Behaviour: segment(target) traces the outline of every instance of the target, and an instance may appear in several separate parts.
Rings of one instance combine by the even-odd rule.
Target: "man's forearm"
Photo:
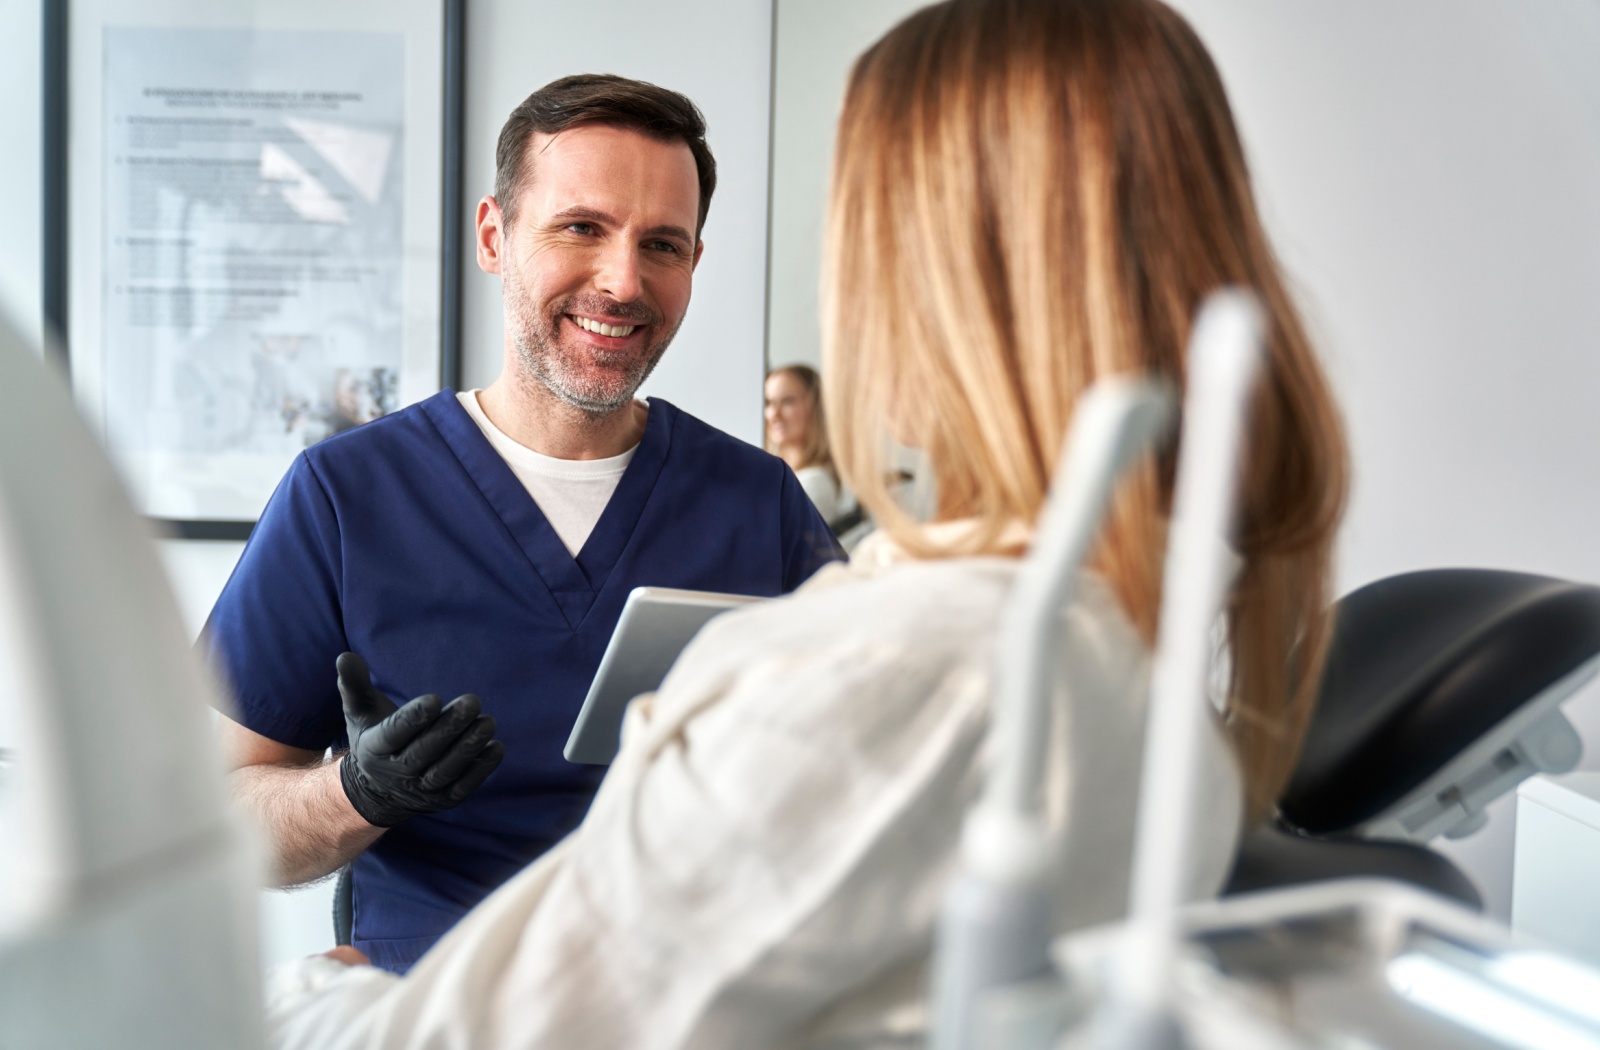
[[[337,761],[301,767],[264,764],[245,766],[229,774],[235,800],[253,814],[270,836],[272,868],[268,878],[274,886],[290,886],[320,879],[348,863],[380,837],[385,829],[370,824],[351,807],[341,784]]]

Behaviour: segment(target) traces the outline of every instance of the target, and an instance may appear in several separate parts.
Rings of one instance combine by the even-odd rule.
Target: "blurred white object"
[[[1600,964],[1600,867],[1600,772],[1580,772],[1554,777],[1535,777],[1522,783],[1517,793],[1511,925],[1517,932],[1535,935],[1594,964]]]
[[[1251,293],[1225,289],[1208,296],[1197,314],[1188,350],[1188,383],[1172,521],[1163,572],[1163,591],[1147,727],[1126,939],[1108,1007],[1106,1046],[1185,1045],[1157,1017],[1167,1003],[1178,941],[1178,914],[1192,859],[1201,734],[1212,707],[1207,691],[1214,648],[1213,636],[1237,562],[1229,543],[1252,390],[1262,357],[1265,317]],[[1121,1009],[1130,1013],[1119,1020],[1111,1017]]]
[[[1057,616],[1099,532],[1104,511],[1121,473],[1147,453],[1168,426],[1172,395],[1155,386],[1124,381],[1099,384],[1083,396],[1033,549],[1007,606],[998,657],[994,766],[983,798],[964,826],[962,871],[951,888],[941,920],[935,979],[935,1048],[967,1050],[1003,1033],[1043,1031],[1050,1008],[1041,1000],[1038,1020],[1014,1003],[1016,987],[1042,980],[1050,925],[1042,881],[1047,845],[1036,813],[1044,722],[1048,717]],[[1130,935],[1123,940],[1123,960],[1103,1002],[1106,1047],[1181,1046],[1165,1012],[1177,938],[1177,914],[1190,873],[1200,742],[1210,706],[1206,694],[1213,632],[1236,560],[1227,543],[1250,393],[1261,354],[1263,316],[1253,295],[1225,289],[1203,302],[1191,334],[1182,444],[1149,713],[1130,904]]]
[[[1159,383],[1123,378],[1098,382],[1081,398],[1034,541],[1004,608],[997,647],[996,696],[993,729],[995,756],[983,797],[964,822],[959,874],[946,895],[940,921],[934,983],[933,1046],[939,1050],[961,1050],[981,1044],[996,1025],[985,1015],[997,1009],[990,1000],[1008,986],[1040,977],[1047,973],[1051,918],[1046,889],[1048,847],[1036,793],[1043,773],[1062,611],[1071,597],[1081,568],[1091,551],[1116,484],[1127,469],[1144,458],[1169,427],[1175,408],[1172,392]]]
[[[246,840],[232,823],[206,712],[215,692],[193,654],[144,521],[136,515],[111,467],[77,415],[63,384],[0,319],[0,690],[0,743],[8,759],[0,773],[0,1047],[250,1048],[257,1045],[256,897]]]
[[[1166,1003],[1194,1050],[1414,1050],[1600,1050],[1600,972],[1512,935],[1502,927],[1451,902],[1395,881],[1340,879],[1191,905],[1181,914],[1182,939]],[[1062,938],[1052,951],[1071,995],[1063,1009],[1071,1034],[1055,1046],[1077,1050],[1085,1046],[1092,1027],[1082,1024],[1113,985],[1117,957],[1125,950],[1129,924],[1119,924]]]

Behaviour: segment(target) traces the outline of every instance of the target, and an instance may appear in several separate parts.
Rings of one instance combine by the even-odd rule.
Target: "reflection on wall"
[[[825,206],[835,126],[847,76],[856,56],[903,17],[926,4],[924,0],[777,0],[774,55],[772,199],[768,320],[768,366],[797,362],[820,367],[820,328],[818,320],[818,291]]]

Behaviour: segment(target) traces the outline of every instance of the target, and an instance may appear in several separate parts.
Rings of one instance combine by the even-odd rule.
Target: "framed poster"
[[[68,192],[47,216],[46,319],[64,338],[75,393],[145,514],[188,538],[244,538],[295,455],[311,444],[455,384],[459,368],[462,0],[46,0],[47,82],[45,184]]]

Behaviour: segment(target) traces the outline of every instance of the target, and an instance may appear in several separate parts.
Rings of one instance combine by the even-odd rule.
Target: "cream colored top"
[[[831,526],[845,516],[856,509],[856,500],[847,488],[824,466],[808,466],[794,472],[802,487],[824,521]]]
[[[992,557],[910,562],[882,537],[873,537],[850,566],[830,566],[794,595],[734,611],[712,622],[682,655],[658,693],[640,698],[628,711],[620,750],[581,828],[470,912],[404,979],[315,957],[275,971],[268,988],[266,1018],[272,1047],[629,1048],[881,1047],[919,1045],[934,919],[955,858],[961,819],[977,794],[986,746],[992,642],[1016,562]],[[1046,808],[1057,837],[1055,915],[1061,929],[1115,919],[1125,907],[1150,657],[1105,587],[1089,578],[1062,619],[1061,690],[1051,731]],[[1242,790],[1219,728],[1209,738],[1196,896],[1215,893],[1229,868],[1239,830]]]

